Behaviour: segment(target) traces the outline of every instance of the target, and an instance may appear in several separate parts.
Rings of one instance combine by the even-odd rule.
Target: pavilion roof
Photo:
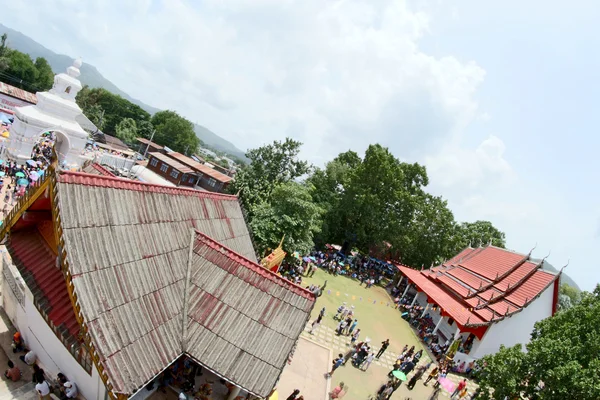
[[[405,267],[399,267],[400,271],[406,276],[461,325],[468,326],[488,325],[514,313],[519,312],[542,293],[558,276],[542,269],[543,262],[537,263],[530,261],[529,256],[493,246],[480,248],[467,248],[443,264],[424,271],[418,271]]]

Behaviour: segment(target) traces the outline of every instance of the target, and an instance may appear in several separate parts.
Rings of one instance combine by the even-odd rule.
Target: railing
[[[6,256],[2,256],[2,263],[3,273],[4,279],[7,283],[21,307],[25,308],[25,289],[23,284],[13,273],[10,268],[9,264],[6,259]]]

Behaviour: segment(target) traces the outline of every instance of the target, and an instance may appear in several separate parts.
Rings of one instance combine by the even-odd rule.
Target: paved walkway
[[[306,337],[331,349],[335,353],[346,353],[350,347],[350,337],[342,335],[338,336],[333,328],[322,325],[311,334],[309,332],[313,321],[309,321],[306,326],[302,336]],[[391,370],[399,354],[390,351],[386,351],[379,360],[374,360],[373,365]],[[478,386],[472,380],[468,380],[467,389],[470,397]],[[457,385],[464,377],[454,374],[448,374],[447,378]],[[403,383],[402,387],[407,394],[411,394],[417,397],[408,397],[406,398],[420,399],[418,392],[425,391],[425,386],[422,391],[415,389],[414,393],[409,392]],[[427,352],[424,352],[419,365],[427,364],[432,361]],[[441,399],[450,398],[450,394],[443,389],[439,397]],[[379,349],[374,342],[371,347],[376,354]],[[424,381],[420,381],[414,388],[422,387]],[[424,375],[425,379],[429,372],[435,366],[432,366]],[[426,389],[429,395],[432,389]],[[431,381],[428,388],[432,387],[433,383]],[[361,339],[365,339],[367,336],[361,337]]]

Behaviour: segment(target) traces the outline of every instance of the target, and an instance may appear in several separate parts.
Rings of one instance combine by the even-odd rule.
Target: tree
[[[489,221],[479,220],[473,223],[463,222],[457,228],[457,246],[454,252],[456,253],[470,245],[475,246],[484,246],[490,243],[495,246],[503,248],[505,247],[505,234],[499,230]]]
[[[138,136],[137,132],[137,128],[135,120],[129,118],[125,118],[116,126],[116,136],[124,142],[129,144],[133,143]]]
[[[6,82],[11,85],[28,91],[37,91],[36,81],[38,73],[36,68],[32,60],[28,55],[15,50],[10,50],[7,55],[8,61],[8,67],[4,72],[2,78]]]
[[[562,310],[568,309],[577,304],[581,301],[581,293],[578,289],[571,286],[563,282],[560,287],[559,302],[559,309]]]
[[[39,56],[35,61],[34,65],[37,71],[37,77],[34,83],[38,91],[45,91],[51,89],[53,85],[54,81],[54,73],[51,67],[45,58]]]
[[[158,144],[168,147],[178,152],[189,154],[194,153],[197,149],[200,142],[194,131],[192,123],[188,120],[173,111],[167,110],[165,111],[160,111],[153,115],[151,122],[156,131],[153,141]]]
[[[486,356],[478,362],[482,369],[478,379],[482,391],[482,399],[490,399],[492,395],[488,390],[493,388],[493,396],[496,400],[507,396],[512,397],[522,393],[528,398],[538,398],[544,400],[566,399],[593,400],[600,398],[600,357],[600,285],[591,293],[583,293],[580,303],[551,317],[536,323],[529,342],[526,346],[527,352],[523,352],[519,346],[509,349],[504,349],[493,355]]]
[[[251,221],[257,207],[264,202],[269,203],[273,189],[278,185],[298,178],[309,172],[309,163],[298,159],[298,156],[302,143],[286,137],[284,142],[276,141],[272,144],[249,150],[245,156],[250,159],[250,164],[244,167],[236,174],[236,179],[229,185],[229,191],[233,194],[240,193],[240,200]]]
[[[9,61],[7,56],[9,51],[9,49],[6,45],[7,38],[7,34],[5,33],[1,35],[0,40],[0,72],[4,71],[4,70],[8,69],[9,65]]]
[[[263,201],[254,209],[254,216],[249,224],[258,248],[259,254],[264,252],[267,248],[275,248],[285,234],[283,248],[289,253],[296,251],[306,254],[314,245],[313,236],[320,228],[320,219],[321,209],[313,202],[309,188],[302,184],[293,181],[277,184],[273,189],[269,202]]]
[[[125,118],[131,118],[138,124],[142,121],[150,121],[150,114],[137,105],[121,97],[101,88],[90,88],[86,85],[80,91],[76,97],[76,101],[83,111],[84,114],[93,122],[98,119],[99,112],[104,111],[102,119],[103,123],[102,130],[109,134],[116,135],[116,126]]]
[[[84,110],[84,113],[89,120],[100,130],[103,130],[104,124],[105,126],[105,121],[104,116],[105,112],[99,104],[93,104]]]
[[[150,140],[152,137],[152,132],[154,131],[154,127],[151,122],[146,120],[142,120],[137,123],[138,132],[139,136]]]

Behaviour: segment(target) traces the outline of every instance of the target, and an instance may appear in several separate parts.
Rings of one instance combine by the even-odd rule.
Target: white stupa
[[[31,157],[33,147],[43,133],[48,132],[54,132],[56,136],[55,149],[58,155],[60,164],[69,168],[77,168],[84,162],[82,154],[87,141],[88,135],[76,121],[76,117],[80,115],[82,111],[75,101],[75,97],[82,87],[81,82],[77,79],[80,75],[81,59],[76,59],[72,66],[68,67],[66,72],[55,75],[53,87],[50,91],[36,93],[38,104],[16,108],[15,119],[10,131],[10,143],[8,147],[8,158],[22,164]]]

